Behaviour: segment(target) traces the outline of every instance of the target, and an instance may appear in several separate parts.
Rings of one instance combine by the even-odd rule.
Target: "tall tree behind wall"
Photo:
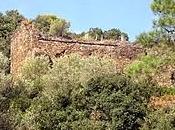
[[[173,41],[174,43],[175,41],[175,0],[153,0],[152,5],[151,3],[151,8],[155,15],[157,16],[154,22],[155,27],[157,27],[161,29],[168,34],[169,40]]]
[[[104,39],[111,40],[120,40],[122,36],[125,37],[126,40],[129,40],[129,38],[127,34],[128,33],[121,32],[121,30],[116,28],[112,28],[112,29],[104,31]]]
[[[153,30],[149,32],[145,32],[140,34],[137,38],[137,42],[141,44],[146,47],[152,47],[161,43],[165,43],[170,45],[174,45],[175,43],[175,0],[153,0],[151,6],[151,8],[156,17],[155,16],[155,20],[153,22]]]
[[[70,26],[70,23],[68,22],[64,19],[58,17],[54,15],[40,15],[38,16],[37,16],[35,20],[34,21],[34,22],[36,26],[43,34],[51,36],[62,36],[62,37],[66,35]]]
[[[5,56],[10,57],[10,41],[12,33],[20,24],[20,22],[25,18],[16,10],[12,10],[10,11],[6,11],[5,14],[1,13],[0,14],[0,50]]]

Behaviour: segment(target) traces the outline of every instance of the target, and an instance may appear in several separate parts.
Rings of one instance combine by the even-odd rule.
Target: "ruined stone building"
[[[139,53],[143,50],[142,49],[134,45],[126,43],[119,42],[117,43],[110,43],[92,42],[88,42],[72,40],[65,39],[59,38],[53,38],[49,37],[45,38],[46,37],[41,36],[37,29],[36,29],[32,23],[25,21],[23,21],[20,26],[15,32],[12,38],[11,43],[11,71],[12,75],[17,75],[20,71],[21,66],[26,58],[39,55],[45,55],[49,57],[51,59],[57,58],[64,55],[72,53],[78,53],[83,56],[96,55],[101,57],[107,55],[115,59],[120,59],[118,58],[124,57],[128,59],[132,59],[134,57]]]

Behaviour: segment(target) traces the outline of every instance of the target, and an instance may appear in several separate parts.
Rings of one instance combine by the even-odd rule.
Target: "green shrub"
[[[145,55],[147,56],[143,56],[139,59],[135,61],[126,68],[125,71],[128,75],[135,77],[137,77],[137,78],[141,76],[150,75],[150,76],[155,73],[163,62],[162,63],[162,59],[156,56],[150,55]]]
[[[156,93],[156,89],[150,84],[137,84],[133,82],[128,78],[122,75],[116,74],[112,75],[110,74],[92,78],[84,86],[80,87],[74,86],[69,86],[74,88],[75,87],[77,91],[72,91],[68,93],[53,93],[51,100],[47,97],[51,95],[44,95],[41,97],[34,100],[30,107],[23,115],[21,124],[29,127],[32,129],[39,129],[37,130],[46,129],[52,129],[56,130],[63,129],[77,130],[92,129],[97,130],[114,129],[127,130],[138,129],[141,125],[147,112],[147,103],[149,100],[150,96]],[[64,89],[64,86],[61,87],[57,90],[63,91],[61,90]]]
[[[139,37],[138,35],[136,39],[137,43],[142,45],[143,47],[150,48],[164,44],[162,45],[169,45],[169,40],[168,42],[166,33],[161,30],[155,30],[148,32],[144,32],[139,35]]]
[[[146,117],[145,122],[142,127],[141,130],[175,130],[175,113],[174,108],[172,109],[167,110],[163,109],[157,110],[152,112]]]
[[[1,73],[5,74],[8,70],[9,63],[9,59],[5,56],[4,56],[2,52],[0,52],[0,73]]]
[[[155,41],[158,35],[158,33],[154,31],[146,33],[145,32],[140,34],[137,38],[137,42],[145,47],[153,47],[151,46],[155,45]]]
[[[57,61],[55,61],[52,67],[53,67],[47,74],[43,76],[43,78],[45,89],[45,94],[51,96],[53,92],[54,93],[68,93],[71,91],[75,91],[76,94],[77,90],[75,89],[78,89],[85,85],[87,82],[87,81],[95,77],[100,76],[105,74],[116,73],[116,68],[115,61],[111,59],[100,58],[96,57],[82,58],[81,56],[74,54],[67,56],[57,59]],[[60,89],[61,87],[61,91]]]
[[[28,80],[34,80],[39,78],[45,74],[46,74],[46,73],[49,69],[49,60],[48,58],[44,56],[39,56],[41,57],[29,58],[24,61],[23,67],[22,65],[21,79]]]
[[[137,129],[139,128],[141,123],[146,115],[147,109],[147,103],[151,95],[152,95],[156,93],[156,88],[155,88],[149,84],[136,84],[133,82],[128,78],[122,75],[104,75],[106,76],[98,77],[95,79],[91,80],[88,85],[85,92],[87,97],[88,107],[91,106],[89,109],[102,112],[102,116],[100,119],[103,121],[108,121],[108,126],[106,126],[106,129],[110,129],[129,130]]]
[[[10,103],[10,108],[11,114],[16,125],[16,127],[23,126],[23,118],[29,118],[29,116],[25,116],[29,110],[33,108],[34,105],[37,105],[34,111],[39,109],[40,102],[43,98],[48,97],[50,105],[48,105],[48,108],[52,108],[53,103],[58,104],[58,102],[63,102],[70,92],[74,93],[74,94],[78,93],[82,91],[83,87],[87,82],[90,79],[99,75],[109,74],[112,73],[116,73],[116,69],[114,61],[109,59],[109,60],[102,58],[101,59],[96,57],[83,58],[77,55],[73,54],[56,60],[51,68],[49,68],[48,59],[45,57],[38,57],[26,60],[22,68],[21,78],[19,79],[15,88],[20,90],[18,94],[13,99]],[[91,124],[89,120],[84,120],[84,124]],[[74,127],[79,123],[75,122]],[[44,127],[44,124],[41,123],[41,127]],[[67,112],[61,111],[62,114]],[[51,114],[53,109],[55,108],[51,109]],[[83,112],[77,112],[80,113],[85,113]],[[26,123],[27,121],[29,119],[26,119]],[[54,127],[59,127],[58,125]],[[46,104],[42,104],[41,106]],[[59,106],[53,106],[58,107]],[[42,120],[42,114],[41,117]],[[32,128],[32,123],[31,126]],[[93,125],[89,126],[90,127]]]
[[[11,85],[12,85],[11,82],[12,84],[11,80],[11,76],[7,75],[3,74],[5,73],[0,73],[0,129],[3,130],[13,130],[14,126],[13,128],[13,122],[10,117],[9,112],[10,104],[12,100],[17,94],[14,90]]]
[[[167,95],[175,95],[175,88],[173,87],[163,87],[161,88],[162,94]]]
[[[9,105],[8,109],[10,118],[15,129],[50,130],[52,129],[57,130],[82,130],[86,129],[99,130],[113,129],[126,130],[139,129],[142,124],[143,123],[148,111],[147,105],[150,98],[153,95],[159,96],[160,92],[155,85],[148,81],[140,83],[136,83],[131,80],[131,78],[121,74],[117,74],[116,69],[115,62],[109,59],[93,57],[83,58],[77,55],[70,55],[61,58],[54,62],[52,68],[48,68],[48,64],[44,62],[42,58],[31,59],[34,61],[29,62],[30,60],[25,64],[22,72],[23,78],[16,83],[15,87],[10,92],[14,94],[9,99]]]

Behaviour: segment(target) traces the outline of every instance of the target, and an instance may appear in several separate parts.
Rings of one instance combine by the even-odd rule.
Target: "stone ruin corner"
[[[93,55],[102,56],[107,55],[114,59],[118,59],[122,57],[127,58],[125,59],[130,59],[134,58],[137,54],[143,52],[142,48],[139,47],[135,45],[129,44],[128,43],[124,44],[119,41],[116,43],[108,43],[92,41],[91,42],[87,41],[79,41],[61,38],[46,37],[42,36],[39,32],[30,21],[24,20],[18,28],[14,33],[11,40],[11,72],[12,76],[16,76],[20,73],[23,62],[26,58],[35,56],[40,55],[45,55],[49,57],[50,59],[57,58],[64,55],[72,53],[78,53],[83,56],[88,56]]]

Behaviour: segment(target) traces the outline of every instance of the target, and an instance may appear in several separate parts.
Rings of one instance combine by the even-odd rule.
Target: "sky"
[[[0,12],[2,12],[13,9],[16,9],[22,14],[26,17],[31,19],[35,18],[38,14],[51,14],[56,15],[67,20],[71,23],[71,31],[79,33],[83,31],[88,31],[89,28],[94,27],[99,27],[103,29],[118,28],[122,31],[128,33],[131,41],[142,32],[151,30],[152,26],[152,21],[155,17],[151,11],[150,6],[152,0],[2,0],[0,6]]]

